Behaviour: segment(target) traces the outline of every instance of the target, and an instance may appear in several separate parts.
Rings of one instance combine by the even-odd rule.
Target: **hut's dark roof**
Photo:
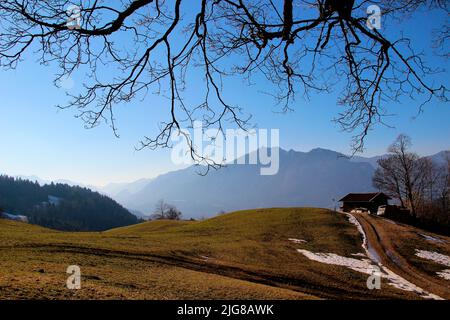
[[[390,199],[390,197],[381,192],[378,192],[374,193],[350,193],[345,196],[341,199],[338,201],[345,202],[369,202],[374,201],[377,197],[382,196],[388,199]]]

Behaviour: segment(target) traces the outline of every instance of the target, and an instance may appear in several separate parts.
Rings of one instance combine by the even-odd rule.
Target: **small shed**
[[[387,195],[381,192],[375,193],[350,193],[346,195],[346,196],[339,200],[342,204],[341,209],[345,212],[350,212],[353,210],[357,209],[361,210],[362,208],[367,209],[368,212],[376,214],[380,206],[388,205],[388,202],[391,198]]]

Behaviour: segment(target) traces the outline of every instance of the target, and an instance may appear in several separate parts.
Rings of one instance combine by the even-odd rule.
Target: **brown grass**
[[[297,247],[317,252],[331,252],[346,256],[362,251],[360,235],[354,226],[348,222],[346,217],[324,209],[303,208],[275,209],[268,209],[241,211],[198,222],[176,221],[154,221],[104,232],[80,233],[59,232],[22,223],[0,220],[0,298],[5,299],[218,299],[303,299],[320,298],[365,299],[414,298],[416,297],[385,284],[382,290],[368,290],[366,286],[366,276],[343,267],[327,265],[312,261],[297,252]],[[82,276],[82,289],[73,291],[66,288],[66,267],[73,264],[81,266]],[[307,244],[293,244],[288,238],[305,239]]]

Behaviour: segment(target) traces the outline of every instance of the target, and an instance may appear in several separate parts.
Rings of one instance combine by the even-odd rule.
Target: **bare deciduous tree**
[[[404,206],[409,208],[413,217],[428,220],[439,220],[440,223],[448,224],[450,221],[448,218],[449,212],[449,191],[450,161],[444,166],[440,166],[433,162],[430,158],[420,157],[417,154],[410,151],[411,143],[410,138],[404,135],[400,135],[394,143],[388,149],[390,155],[379,160],[373,179],[374,186],[396,199]]]
[[[165,203],[163,199],[159,200],[155,206],[155,210],[152,216],[152,219],[159,220],[165,219],[172,220],[180,220],[182,214],[175,206]]]
[[[182,213],[174,206],[169,206],[168,210],[166,211],[165,218],[171,220],[180,220],[182,215]]]
[[[165,219],[165,215],[168,209],[169,209],[169,205],[166,203],[165,203],[163,199],[160,199],[157,203],[156,202],[155,209],[153,213],[152,218],[156,220]]]
[[[378,166],[373,177],[373,183],[375,187],[384,192],[393,198],[398,200],[401,206],[405,208],[405,204],[403,188],[401,181],[401,172],[394,157],[390,156],[391,157],[383,158],[378,160]]]
[[[434,163],[428,158],[428,164],[425,171],[426,180],[424,186],[425,189],[421,197],[418,202],[419,204],[417,208],[418,210],[419,218],[429,224],[433,224],[439,226],[445,226],[450,227],[450,222],[449,191],[450,187],[449,180],[450,172],[448,164],[438,164]]]
[[[416,218],[418,202],[424,192],[426,179],[426,169],[429,164],[425,159],[421,159],[417,154],[410,152],[411,142],[409,137],[401,134],[392,145],[388,149],[389,155],[386,159],[382,159],[378,162],[380,167],[376,171],[373,180],[376,187],[389,193],[400,201],[403,206],[407,206],[411,211],[412,216]]]
[[[344,129],[354,132],[354,151],[363,149],[364,138],[375,123],[382,122],[386,104],[406,96],[427,101],[433,98],[446,99],[446,87],[430,85],[427,76],[438,71],[427,67],[422,56],[415,52],[413,43],[405,37],[390,39],[386,31],[367,27],[367,1],[342,0],[336,1],[326,0],[210,0],[193,1],[181,0],[127,0],[117,1],[95,0],[1,0],[0,5],[0,66],[15,68],[27,52],[32,50],[43,64],[55,62],[59,67],[58,79],[69,76],[78,70],[88,71],[83,90],[74,95],[66,107],[78,108],[80,116],[90,128],[103,120],[109,122],[116,134],[114,106],[144,97],[148,92],[168,95],[168,118],[162,121],[157,136],[143,138],[139,148],[171,147],[170,136],[182,127],[192,127],[194,119],[202,120],[205,128],[212,127],[222,129],[224,122],[229,121],[244,129],[249,125],[249,116],[244,114],[243,109],[226,98],[222,90],[225,77],[241,76],[250,81],[262,77],[274,85],[273,95],[285,111],[292,108],[297,93],[306,98],[313,92],[329,92],[338,84],[341,89],[338,103],[344,107],[336,120]],[[448,0],[374,0],[369,4],[377,4],[382,8],[383,20],[403,18],[423,7],[448,12]],[[195,90],[203,93],[203,100],[188,104],[185,98],[189,91],[189,77],[194,70],[200,70],[205,83],[201,89],[195,81]],[[209,165],[217,165],[198,153],[189,138],[185,136],[193,158]],[[444,21],[437,45],[445,49],[448,30]],[[80,25],[72,23],[74,11],[67,11],[71,4],[79,4]],[[110,78],[102,73],[106,68],[116,72]]]
[[[446,151],[446,163],[441,166],[436,168],[435,173],[435,179],[431,182],[433,182],[433,193],[434,197],[432,200],[434,203],[435,201],[439,204],[441,211],[444,215],[446,220],[450,225],[450,151]]]

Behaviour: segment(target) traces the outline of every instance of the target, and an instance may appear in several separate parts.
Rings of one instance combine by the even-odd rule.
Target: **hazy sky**
[[[75,110],[59,110],[54,106],[68,102],[63,89],[56,88],[53,84],[55,70],[54,66],[47,67],[36,64],[36,58],[30,53],[15,71],[0,71],[0,172],[12,175],[35,175],[47,179],[68,179],[79,182],[98,185],[114,182],[130,181],[145,177],[151,177],[177,168],[171,163],[169,150],[153,150],[134,151],[141,137],[155,133],[159,122],[167,116],[168,104],[165,98],[149,94],[144,102],[137,101],[117,107],[116,115],[120,138],[115,138],[110,128],[106,125],[87,130],[80,119],[74,118]],[[276,113],[273,100],[260,92],[271,90],[269,86],[261,80],[251,87],[235,82],[228,83],[227,94],[232,94],[233,101],[245,107],[247,112],[253,114],[253,123],[262,128],[279,128],[281,148],[307,151],[316,147],[328,148],[345,153],[350,153],[351,134],[344,133],[331,121],[339,111],[334,93],[312,96],[309,102],[298,98],[294,111],[287,114]],[[369,156],[384,153],[387,147],[400,132],[411,135],[415,150],[421,154],[426,155],[450,148],[450,104],[431,103],[427,105],[423,113],[416,117],[419,104],[410,101],[404,104],[391,104],[388,111],[394,115],[385,120],[393,127],[377,126],[367,139],[365,155]],[[416,15],[409,23],[402,24],[402,31],[415,40],[419,50],[427,52],[431,46],[430,30],[436,27],[427,14]],[[82,87],[83,75],[76,75],[73,91]],[[435,79],[448,84],[445,74]],[[434,60],[435,64],[443,64],[445,60]]]

